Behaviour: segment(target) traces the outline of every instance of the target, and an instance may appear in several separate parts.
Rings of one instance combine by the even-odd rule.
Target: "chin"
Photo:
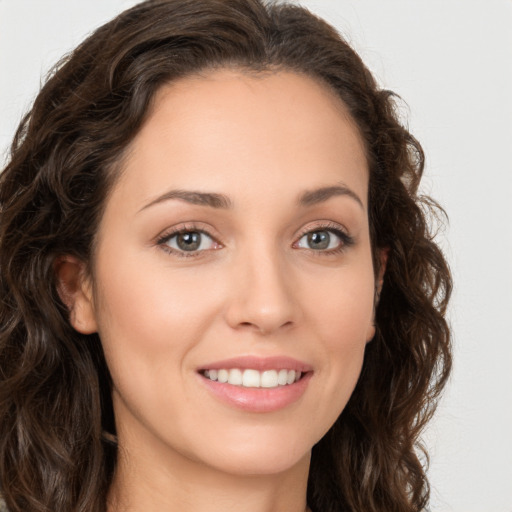
[[[286,453],[282,450],[276,451],[270,453],[266,450],[250,450],[246,448],[235,451],[237,453],[216,462],[215,469],[224,473],[242,476],[253,476],[278,475],[303,466],[308,468],[311,454],[311,450],[299,454],[291,452]]]
[[[290,434],[289,428],[271,429],[267,427],[259,429],[244,429],[240,432],[231,432],[224,436],[219,436],[216,441],[209,443],[209,450],[197,446],[203,454],[202,460],[210,466],[225,473],[241,475],[274,475],[285,472],[297,466],[308,465],[312,447],[317,442],[316,438],[295,437]],[[298,428],[294,433],[298,433]]]

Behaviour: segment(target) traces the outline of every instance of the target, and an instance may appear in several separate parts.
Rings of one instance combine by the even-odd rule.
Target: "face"
[[[326,433],[346,405],[360,373],[365,347],[373,335],[373,302],[375,290],[367,212],[368,171],[362,142],[343,105],[329,90],[312,79],[291,73],[252,75],[226,70],[181,80],[160,90],[148,119],[130,147],[119,178],[109,198],[99,229],[92,282],[86,282],[84,297],[71,315],[78,330],[99,332],[113,381],[113,400],[120,444],[131,456],[169,463],[178,460],[228,473],[258,474],[282,472],[306,461],[313,445]]]

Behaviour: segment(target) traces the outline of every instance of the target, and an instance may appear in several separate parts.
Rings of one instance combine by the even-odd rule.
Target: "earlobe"
[[[375,335],[376,331],[375,324],[374,320],[372,320],[372,324],[368,327],[366,338],[366,342],[369,343],[372,341]]]
[[[74,329],[83,334],[91,334],[97,331],[97,326],[93,300],[92,289],[90,278],[86,275],[84,262],[74,256],[66,255],[56,259],[54,263],[54,270],[56,278],[56,285],[57,291],[62,301],[67,307],[69,311],[69,320]]]

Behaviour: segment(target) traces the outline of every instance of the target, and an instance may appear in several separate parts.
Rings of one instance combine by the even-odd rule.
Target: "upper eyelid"
[[[180,225],[162,231],[155,239],[156,243],[160,244],[164,243],[173,237],[182,233],[191,232],[199,232],[209,237],[221,246],[225,245],[216,234],[211,232],[215,230],[211,227],[203,227],[203,223],[193,221],[191,222],[186,222]],[[342,233],[346,237],[350,239],[352,238],[347,228],[341,224],[333,221],[325,220],[319,220],[307,224],[295,234],[293,244],[295,244],[303,237],[309,233],[320,230],[332,231]]]
[[[342,225],[332,221],[326,221],[324,222],[320,221],[320,223],[314,226],[305,227],[297,238],[293,245],[297,244],[307,235],[316,231],[330,231],[341,240],[341,245],[338,249],[322,250],[315,250],[306,248],[302,248],[302,250],[311,251],[317,255],[327,255],[348,249],[356,243],[356,238]]]
[[[314,221],[317,222],[313,225],[309,224],[300,230],[297,236],[300,238],[309,233],[320,230],[333,231],[338,231],[343,233],[344,235],[349,236],[349,230],[341,224],[331,221]]]
[[[218,243],[221,243],[217,241],[215,237],[206,231],[198,229],[186,229],[184,230],[180,230],[172,232],[172,231],[167,234],[163,234],[163,236],[159,239],[162,240],[169,240],[181,234],[186,233],[200,233],[201,235],[205,235],[210,238],[214,241]]]
[[[218,241],[216,237],[212,235],[205,229],[191,226],[183,226],[178,228],[171,228],[162,232],[155,240],[156,245],[162,250],[169,254],[173,254],[177,257],[184,258],[198,258],[210,252],[213,249],[206,249],[190,251],[186,251],[172,247],[167,243],[175,237],[183,233],[192,232],[197,232],[207,236],[215,243],[219,245],[216,249],[222,248],[223,244]]]
[[[168,228],[160,232],[155,238],[157,242],[171,238],[182,233],[191,232],[198,232],[207,235],[218,243],[222,243],[218,240],[218,236],[211,232],[214,230],[203,227],[199,224],[194,222],[190,223],[185,223],[181,225]]]

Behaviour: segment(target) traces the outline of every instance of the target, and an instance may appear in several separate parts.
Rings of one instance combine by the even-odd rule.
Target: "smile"
[[[273,412],[286,408],[299,401],[306,392],[315,372],[311,364],[286,356],[260,357],[247,355],[207,363],[196,369],[201,384],[217,399],[221,402],[237,409],[253,413],[266,413]]]
[[[271,369],[263,371],[259,371],[255,369],[247,369],[243,370],[236,368],[231,369],[214,369],[204,370],[202,373],[205,377],[211,380],[236,386],[248,388],[275,388],[290,385],[300,380],[302,372],[293,370],[283,369]]]

